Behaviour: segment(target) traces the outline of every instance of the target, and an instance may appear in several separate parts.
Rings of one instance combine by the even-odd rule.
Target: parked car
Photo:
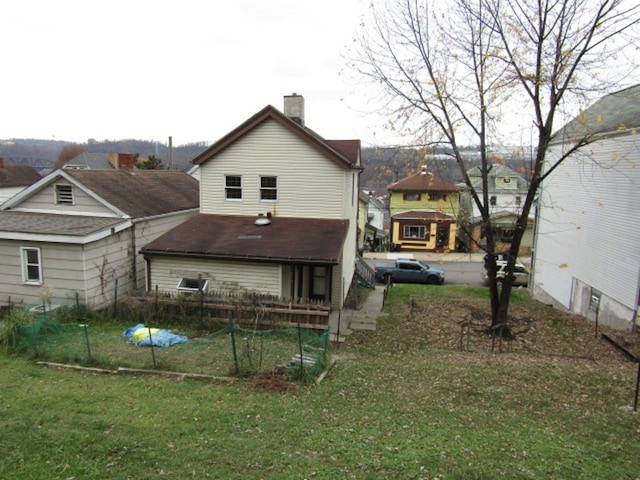
[[[529,282],[530,272],[528,268],[523,263],[515,263],[513,275],[514,275],[513,286],[527,286]],[[496,264],[497,269],[496,276],[496,281],[500,287],[506,276],[507,260],[497,259]],[[485,283],[489,284],[489,278],[487,269],[484,266],[482,273],[482,277]]]
[[[440,268],[423,264],[417,260],[408,258],[406,259],[398,259],[392,265],[384,264],[376,264],[374,268],[375,276],[377,281],[385,283],[391,282],[398,283],[415,283],[438,284],[443,284],[445,279],[445,272]]]

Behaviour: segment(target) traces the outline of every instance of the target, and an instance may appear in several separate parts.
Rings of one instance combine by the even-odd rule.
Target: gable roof
[[[640,127],[640,85],[636,85],[604,96],[582,112],[553,135],[551,143],[560,143],[575,142],[587,136],[600,135],[622,134],[633,132]]]
[[[272,106],[270,104],[227,134],[193,159],[192,164],[201,165],[238,140],[262,123],[268,120],[274,120],[299,137],[333,161],[344,168],[360,168],[360,140],[338,140],[330,141],[326,140],[311,130],[294,121]]]
[[[10,164],[3,160],[0,165],[0,188],[17,187],[26,187],[36,182],[42,178],[38,172],[33,167],[26,165],[16,165]]]
[[[426,173],[418,173],[404,178],[387,186],[387,190],[392,191],[415,192],[458,192],[459,188],[454,185],[447,182],[438,176],[434,175],[431,171]]]
[[[2,205],[3,209],[17,208],[22,201],[62,178],[84,191],[98,201],[115,210],[119,215],[134,218],[141,218],[199,208],[199,184],[197,180],[182,171],[150,170],[65,170],[58,169],[24,190]]]
[[[348,229],[348,220],[298,218],[273,216],[267,225],[256,225],[256,217],[207,214],[197,214],[160,237],[145,246],[140,252],[146,255],[162,255],[195,257],[204,258],[298,264],[338,264]]]
[[[138,218],[158,215],[173,212],[199,208],[199,184],[196,179],[182,171],[152,170],[139,170],[133,171],[118,169],[104,171],[96,170],[70,170],[65,172],[107,202],[133,218]]]

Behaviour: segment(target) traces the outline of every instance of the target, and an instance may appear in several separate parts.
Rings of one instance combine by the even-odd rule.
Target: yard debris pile
[[[187,342],[187,336],[178,335],[168,330],[148,327],[143,324],[138,324],[134,326],[127,328],[124,333],[125,337],[136,346],[145,346],[164,347],[183,343]]]

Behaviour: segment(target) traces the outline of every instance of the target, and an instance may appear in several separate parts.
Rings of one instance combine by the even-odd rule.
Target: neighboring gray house
[[[587,145],[573,153],[544,181],[541,192],[534,252],[534,267],[531,285],[535,298],[550,302],[592,319],[598,315],[598,321],[620,329],[629,329],[638,324],[637,312],[640,299],[640,224],[638,217],[640,200],[640,89],[640,85],[602,97],[554,135],[546,156],[550,163],[573,147],[580,139],[589,138]]]
[[[199,187],[197,181],[184,172],[155,170],[138,171],[126,170],[60,170],[55,171],[24,190],[0,206],[0,301],[36,305],[41,304],[44,290],[53,289],[53,304],[71,303],[78,296],[81,302],[96,307],[108,306],[115,294],[122,295],[136,288],[143,288],[145,284],[144,259],[137,253],[141,247],[197,213],[199,202]]]
[[[523,203],[526,197],[529,186],[529,183],[519,174],[509,167],[498,163],[494,163],[490,167],[487,177],[490,214],[507,212],[519,214]],[[482,173],[480,167],[476,166],[467,171],[471,183],[476,192],[481,195],[483,191],[482,184]],[[471,209],[471,217],[480,217],[480,211],[475,203],[466,193],[464,196],[465,200],[461,199],[461,203],[464,201],[468,201]]]
[[[40,175],[33,167],[26,165],[14,165],[0,157],[0,204],[7,200],[18,193],[25,188],[41,179]]]
[[[494,228],[494,236],[497,251],[505,251],[509,249],[515,230],[515,225],[528,191],[529,183],[519,174],[509,167],[495,162],[490,167],[487,177],[489,211],[492,224]],[[486,241],[483,237],[484,223],[479,209],[473,200],[469,192],[465,190],[460,199],[460,215],[458,235],[460,248],[472,252],[480,252],[486,250]],[[520,255],[529,255],[532,249],[533,235],[533,216],[530,215],[528,228],[523,237],[519,251]],[[479,196],[483,194],[482,173],[480,166],[476,166],[467,171],[471,184]]]
[[[83,170],[87,169],[96,170],[127,169],[134,170],[134,159],[133,154],[119,153],[99,153],[83,152],[78,155],[64,164],[63,169],[68,170]]]

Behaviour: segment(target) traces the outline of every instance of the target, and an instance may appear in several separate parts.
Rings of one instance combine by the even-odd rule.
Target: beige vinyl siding
[[[345,194],[343,190],[347,178],[351,183],[351,172],[335,163],[275,121],[268,120],[201,166],[201,213],[252,215],[269,212],[278,215],[293,217],[328,218],[345,218]],[[259,201],[260,176],[274,176],[278,178],[277,201]],[[242,200],[225,200],[225,175],[242,175]]]
[[[114,215],[114,212],[77,187],[73,185],[73,205],[63,204],[56,204],[55,185],[72,185],[64,179],[59,179],[47,186],[40,191],[34,194],[20,203],[19,208],[25,210],[47,210],[60,212],[101,214]]]
[[[543,291],[562,305],[576,313],[587,314],[588,303],[581,300],[584,288],[593,288],[603,293],[603,301],[612,304],[611,310],[626,309],[626,321],[628,327],[638,300],[640,264],[640,229],[638,219],[640,172],[637,166],[637,153],[640,149],[640,138],[634,134],[592,142],[588,147],[588,155],[572,155],[543,183],[535,252],[534,293],[539,299]],[[559,156],[558,147],[552,147],[547,154],[550,160]],[[613,325],[617,320],[606,321],[606,312],[601,312],[600,321]]]
[[[151,219],[135,223],[135,245],[131,246],[136,257],[136,277],[135,288],[144,288],[146,280],[146,263],[143,256],[137,253],[149,243],[178,225],[195,215],[198,211],[191,211],[158,217]]]
[[[26,187],[3,187],[5,188],[0,188],[0,204],[1,204],[10,198],[11,198],[23,190]]]
[[[157,287],[161,291],[177,292],[176,287],[182,278],[197,278],[201,274],[203,279],[208,279],[210,283],[210,290],[229,292],[258,292],[265,294],[279,296],[287,296],[288,292],[283,295],[282,289],[281,266],[274,264],[209,260],[171,257],[151,258],[151,275],[149,288],[153,290]]]

